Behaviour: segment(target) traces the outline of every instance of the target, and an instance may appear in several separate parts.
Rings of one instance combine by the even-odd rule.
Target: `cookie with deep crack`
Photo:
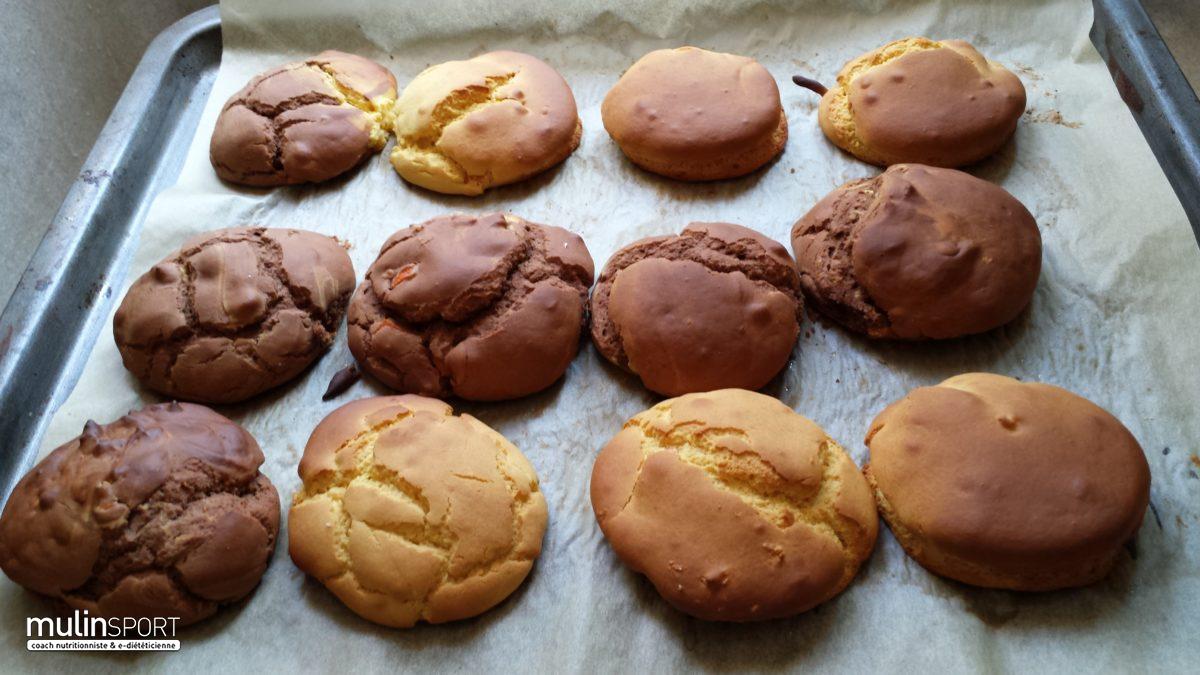
[[[349,171],[370,155],[383,149],[388,139],[385,117],[396,97],[396,80],[386,68],[360,56],[327,50],[308,60],[285,64],[258,75],[227,101],[216,122],[210,144],[210,160],[220,179],[249,186],[270,186],[325,181]]]
[[[298,471],[303,482],[289,513],[289,552],[297,567],[320,581],[354,612],[373,622],[394,627],[409,627],[420,621],[439,623],[475,616],[502,602],[523,582],[539,555],[548,511],[533,468],[519,450],[498,433],[469,415],[456,416],[447,404],[417,395],[365,398],[340,407],[320,422],[307,443]]]
[[[254,590],[268,565],[278,533],[280,502],[274,486],[258,469],[265,458],[253,437],[234,422],[200,405],[172,403],[149,406],[103,426],[89,420],[80,436],[55,449],[18,482],[0,517],[0,567],[15,583],[101,617],[178,617],[182,626],[211,616],[221,605],[238,601]]]
[[[451,61],[427,68],[407,85],[392,109],[392,129],[397,139],[390,160],[402,179],[429,190],[448,194],[477,195],[489,188],[521,181],[549,169],[566,159],[579,144],[582,130],[573,93],[561,75],[547,64],[528,54],[498,50],[463,61]]]
[[[648,389],[667,396],[732,387],[755,389],[763,387],[786,365],[797,339],[802,309],[798,278],[792,258],[782,245],[749,228],[729,223],[691,223],[678,235],[644,238],[621,249],[611,257],[600,276],[591,299],[593,344],[610,362],[638,376]]]
[[[666,601],[681,611],[705,620],[746,621],[780,618],[804,612],[832,598],[845,589],[874,548],[879,523],[868,485],[847,453],[815,424],[774,398],[744,390],[730,389],[669,399],[633,417],[599,453],[591,476],[591,501],[599,526],[621,561],[647,577]]]
[[[975,163],[997,152],[1011,137],[1026,106],[1026,92],[1019,78],[1000,64],[985,57],[963,40],[934,41],[920,36],[894,41],[848,62],[838,74],[836,85],[822,93],[818,116],[821,129],[834,144],[866,162],[884,166],[899,163],[917,163],[949,168]]]
[[[1041,262],[1041,237],[1035,220],[1023,204],[1001,187],[956,170],[900,164],[873,178],[849,182],[827,195],[792,227],[792,245],[806,299],[820,311],[850,329],[877,338],[906,339],[944,339],[988,331],[1015,319],[1029,303],[1038,284]]]
[[[725,179],[745,175],[768,163],[783,151],[788,137],[788,125],[775,80],[765,68],[752,58],[686,46],[649,52],[629,68],[606,95],[601,110],[604,126],[626,157],[646,170],[675,179],[694,181]]]
[[[984,373],[969,373],[950,378],[935,386],[916,388],[875,417],[865,439],[871,455],[864,472],[873,489],[881,514],[908,555],[933,573],[976,586],[1027,591],[1043,591],[1087,585],[1107,576],[1139,529],[1149,502],[1150,472],[1144,452],[1130,431],[1114,416],[1088,400],[1059,387]]]
[[[592,260],[581,237],[561,228],[528,222],[511,214],[461,215],[442,216],[397,232],[387,240],[352,298],[348,314],[350,350],[364,370],[397,391],[442,397],[453,395],[470,400],[515,399],[547,388],[561,377],[576,354],[587,320],[586,303],[594,272]]]
[[[145,386],[172,398],[209,403],[234,403],[292,380],[331,345],[354,285],[354,270],[344,247],[333,238],[297,229],[229,228],[196,236],[136,280],[127,292],[113,319],[114,336],[126,368]]]

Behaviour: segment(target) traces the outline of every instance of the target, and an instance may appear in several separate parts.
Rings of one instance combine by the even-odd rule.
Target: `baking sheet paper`
[[[1135,548],[1108,580],[1084,590],[1032,595],[973,589],[934,577],[906,558],[886,529],[858,578],[840,598],[795,619],[748,625],[710,624],[689,619],[660,602],[649,583],[623,569],[599,534],[588,501],[588,479],[595,453],[624,420],[655,401],[631,379],[608,365],[587,345],[560,384],[529,399],[497,405],[459,405],[514,440],[536,466],[552,513],[543,554],[530,578],[510,600],[476,620],[393,631],[360,620],[289,562],[284,531],[264,581],[252,598],[181,634],[182,652],[163,654],[32,654],[23,649],[25,617],[49,615],[52,605],[0,579],[5,668],[120,670],[133,666],[184,672],[265,668],[269,671],[521,670],[768,669],[927,671],[1192,670],[1200,660],[1197,637],[1200,490],[1196,404],[1200,397],[1196,336],[1200,334],[1200,255],[1183,212],[1087,36],[1092,10],[1084,0],[967,4],[946,0],[927,2],[578,1],[524,3],[234,0],[221,4],[226,46],[222,66],[178,184],[161,195],[149,212],[130,280],[196,232],[243,223],[312,229],[348,240],[360,276],[392,231],[446,212],[500,210],[572,229],[584,237],[599,267],[620,246],[641,236],[678,231],[691,220],[726,220],[748,225],[786,243],[790,225],[830,188],[877,171],[833,149],[817,129],[815,96],[787,81],[797,71],[831,82],[844,60],[907,34],[965,38],[1019,73],[1029,92],[1029,109],[1011,145],[972,172],[1007,187],[1036,214],[1045,244],[1043,275],[1030,311],[1011,325],[982,337],[917,345],[869,342],[818,321],[806,324],[792,364],[770,389],[864,460],[862,437],[875,412],[910,389],[965,371],[991,371],[1064,385],[1115,412],[1141,441],[1152,467],[1154,514],[1148,514]],[[538,55],[560,70],[574,89],[584,125],[582,145],[559,169],[479,198],[446,197],[407,187],[380,154],[347,178],[322,186],[243,191],[217,181],[207,161],[208,139],[221,104],[256,72],[327,47],[357,52],[388,65],[402,86],[427,65],[506,47]],[[785,154],[769,168],[739,180],[691,185],[657,178],[628,164],[603,130],[598,105],[619,74],[647,50],[686,44],[755,56],[779,81],[791,135]],[[339,403],[385,390],[364,380],[334,403],[319,400],[331,375],[350,362],[343,330],[332,350],[298,381],[247,405],[221,409],[254,433],[269,457],[264,467],[286,503],[298,484],[296,465],[310,429]],[[157,398],[139,389],[123,368],[107,331],[45,437],[42,453],[76,435],[87,418],[108,422]]]

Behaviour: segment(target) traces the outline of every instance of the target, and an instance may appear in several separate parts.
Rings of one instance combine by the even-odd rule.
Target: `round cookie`
[[[521,181],[544,171],[566,159],[579,145],[582,129],[573,94],[560,73],[531,55],[508,51],[496,51],[467,60],[442,63],[425,69],[407,85],[393,108],[392,127],[397,139],[390,160],[402,179],[429,190],[448,194],[477,195],[489,188]]]
[[[648,171],[675,179],[693,181],[723,179],[745,175],[766,164],[784,150],[789,132],[776,83],[770,73],[753,58],[686,47],[651,51],[628,69],[606,96],[600,109],[606,130],[630,160]]]
[[[900,163],[873,178],[849,182],[823,198],[792,229],[792,245],[806,298],[824,313],[850,329],[876,338],[941,339],[983,332],[1012,321],[1029,303],[1037,286],[1041,263],[1041,237],[1030,212],[1003,188],[960,171]]]
[[[406,628],[420,621],[439,623],[475,616],[500,603],[524,581],[539,553],[547,521],[547,508],[534,470],[519,450],[498,433],[469,415],[454,416],[449,405],[433,399],[409,395],[361,399],[340,407],[321,421],[308,441],[298,470],[304,486],[295,495],[289,515],[289,552],[297,567],[320,581],[354,612],[375,623]]]
[[[870,449],[869,465],[864,470],[876,496],[880,511],[907,553],[932,573],[977,586],[1028,591],[1042,591],[1093,584],[1109,573],[1126,543],[1136,535],[1148,504],[1150,481],[1149,466],[1137,441],[1115,417],[1089,401],[1058,387],[983,373],[954,376],[936,386],[917,388],[884,410],[873,422],[865,440]]]
[[[649,390],[668,396],[733,387],[756,389],[763,387],[786,365],[798,336],[802,305],[794,262],[782,245],[749,228],[729,223],[691,223],[678,235],[645,238],[621,249],[611,257],[600,276],[591,300],[592,337],[598,351],[614,364],[638,376]]]
[[[447,215],[401,230],[388,239],[351,301],[348,316],[349,349],[364,370],[397,391],[442,397],[453,395],[470,400],[502,400],[524,396],[547,388],[561,377],[577,352],[586,322],[587,293],[594,275],[592,260],[582,239],[565,229],[532,223],[508,214]]]
[[[274,486],[258,469],[265,459],[256,441],[235,423],[205,407],[175,402],[150,406],[102,426],[89,420],[80,436],[54,450],[18,482],[0,517],[0,567],[15,582],[35,592],[65,601],[69,607],[103,617],[179,617],[179,625],[188,625],[212,615],[220,605],[239,601],[255,588],[268,565],[278,533],[280,502]]]
[[[953,167],[975,163],[998,151],[1012,135],[1026,105],[1026,92],[1019,78],[999,64],[982,56],[972,45],[960,40],[933,41],[926,38],[913,37],[895,41],[848,62],[837,76],[837,84],[822,95],[818,116],[822,130],[834,144],[864,161],[883,166],[904,162]]]
[[[681,611],[705,620],[746,621],[784,617],[804,612],[834,597],[849,584],[874,547],[879,523],[868,485],[847,453],[815,424],[772,397],[744,390],[730,389],[669,399],[630,419],[597,456],[591,479],[591,502],[601,529],[620,559],[636,572],[646,575],[664,599]]]
[[[210,144],[210,160],[220,179],[249,186],[273,186],[329,180],[357,166],[368,156],[383,149],[388,138],[384,115],[396,98],[396,81],[392,74],[379,64],[359,56],[327,50],[306,61],[289,63],[256,76],[227,102],[217,119]]]
[[[126,368],[145,386],[173,398],[210,403],[239,402],[296,377],[331,345],[354,283],[354,272],[346,251],[335,239],[303,230],[251,228],[231,228],[198,235],[137,279],[126,293],[113,321],[114,336]]]

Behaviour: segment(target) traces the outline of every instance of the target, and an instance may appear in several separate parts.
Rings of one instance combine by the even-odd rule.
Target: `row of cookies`
[[[862,473],[844,449],[815,424],[772,397],[736,388],[671,398],[630,419],[596,457],[591,478],[591,502],[599,527],[620,559],[647,578],[671,605],[702,620],[747,621],[792,616],[829,600],[846,588],[875,547],[880,512],[908,555],[935,574],[983,587],[1038,591],[1086,585],[1106,577],[1141,524],[1149,500],[1149,470],[1141,448],[1121,422],[1091,402],[1053,386],[975,372],[914,390],[876,416],[865,438],[871,458]],[[103,426],[89,421],[80,436],[54,450],[19,482],[0,516],[0,568],[18,584],[99,616],[167,616],[189,625],[248,595],[263,576],[279,533],[279,497],[259,468],[264,454],[243,428],[202,405],[171,403],[151,406]],[[468,618],[499,604],[525,580],[540,553],[549,515],[535,469],[515,446],[490,427],[434,398],[406,395],[358,399],[331,412],[312,432],[297,470],[303,483],[292,498],[288,521],[289,552],[293,562],[365,619],[396,628]]]
[[[343,174],[386,146],[390,132],[397,139],[389,157],[398,174],[408,182],[440,193],[477,195],[489,188],[524,180],[564,161],[579,145],[582,129],[572,91],[559,73],[533,56],[507,50],[435,65],[418,74],[398,97],[395,77],[382,65],[355,55],[329,50],[307,60],[285,64],[258,75],[226,102],[216,122],[210,145],[210,160],[219,178],[243,185],[266,186],[325,181]],[[887,44],[846,64],[833,90],[800,75],[795,81],[822,94],[819,122],[833,143],[867,162],[883,165],[911,162],[950,168],[976,162],[995,152],[1013,133],[1025,106],[1025,90],[1017,77],[964,42],[909,38]],[[609,91],[600,108],[605,128],[630,161],[656,174],[687,181],[724,179],[748,174],[773,160],[787,145],[788,123],[773,76],[752,58],[689,47],[652,51],[633,64]]]
[[[199,235],[157,264],[130,287],[114,318],[114,335],[126,366],[145,386],[176,399],[212,403],[236,403],[296,377],[330,345],[344,313],[348,316],[348,347],[363,370],[398,392],[486,401],[518,398],[547,388],[565,372],[589,326],[593,344],[606,359],[637,376],[648,389],[667,396],[726,388],[761,389],[784,368],[797,343],[804,301],[850,329],[878,338],[950,338],[990,330],[1015,318],[1029,303],[1040,275],[1041,243],[1036,223],[1022,204],[1001,188],[961,172],[918,165],[895,165],[879,176],[846,184],[822,200],[793,226],[794,261],[784,246],[749,228],[728,223],[692,223],[676,235],[650,237],[630,243],[612,255],[592,290],[594,267],[584,240],[567,230],[503,214],[443,216],[399,231],[387,239],[356,291],[350,258],[336,240],[306,231],[238,228]]]

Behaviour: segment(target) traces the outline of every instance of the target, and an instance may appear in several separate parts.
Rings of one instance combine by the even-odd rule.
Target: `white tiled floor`
[[[6,175],[0,182],[0,236],[4,251],[0,258],[0,308],[5,304],[146,46],[162,29],[191,12],[210,4],[209,0],[0,0],[0,26],[6,26],[0,44],[0,92],[0,115],[6,130],[0,137],[0,169]],[[1192,82],[1200,82],[1200,42],[1193,37],[1200,33],[1200,3],[1196,0],[1143,0]]]

